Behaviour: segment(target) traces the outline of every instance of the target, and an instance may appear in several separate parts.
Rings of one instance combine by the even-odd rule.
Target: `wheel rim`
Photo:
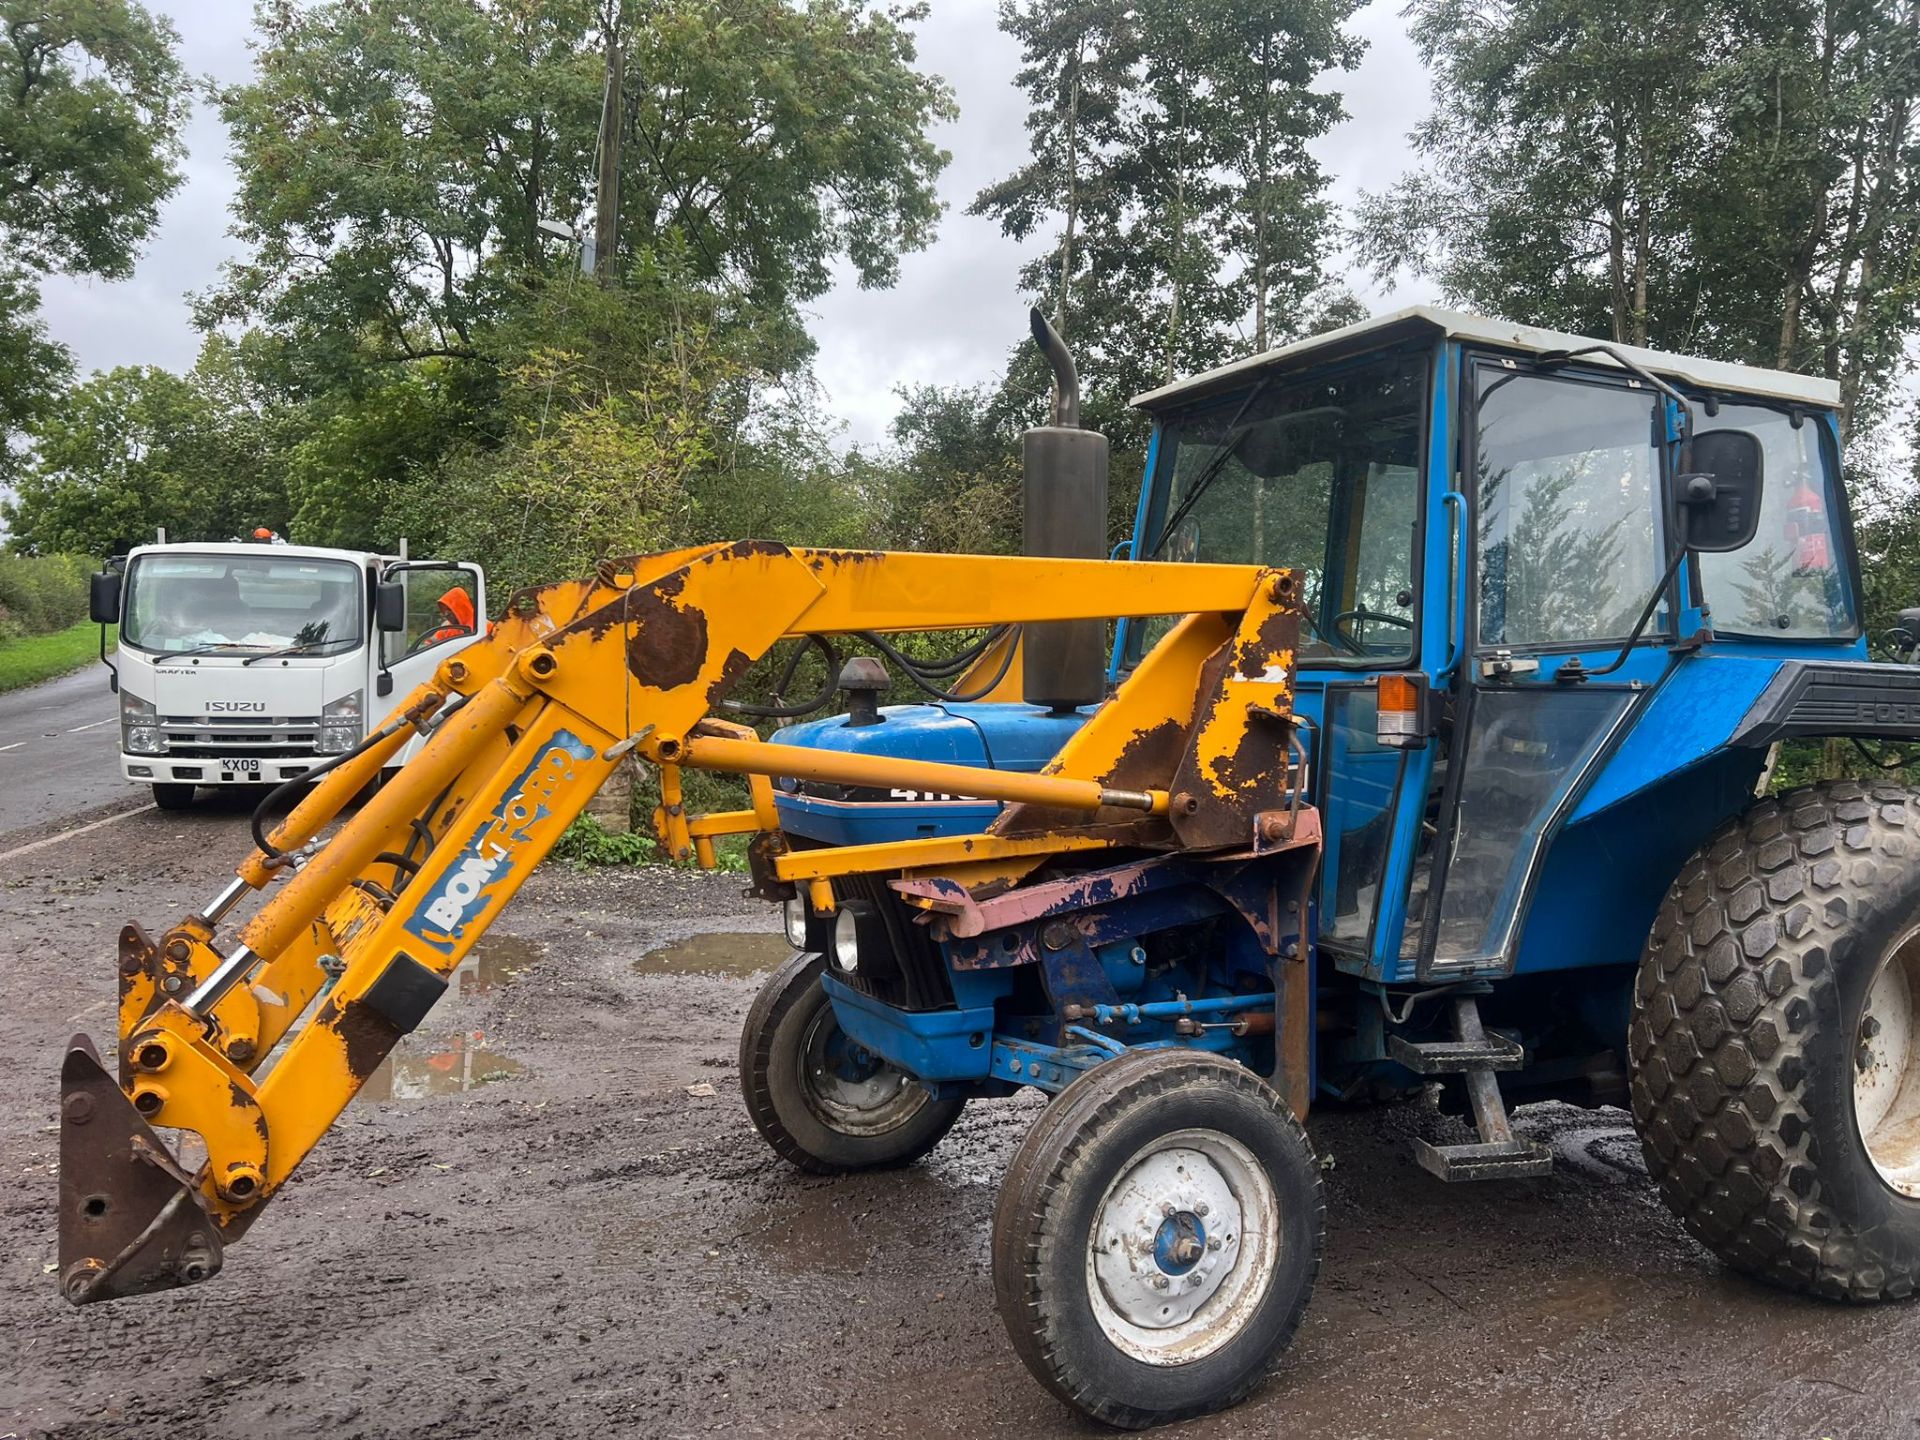
[[[926,1089],[846,1036],[836,1022],[830,1006],[823,1006],[810,1022],[800,1050],[802,1090],[810,1110],[827,1127],[844,1135],[871,1136],[891,1132],[917,1115],[932,1098]]]
[[[1220,1132],[1194,1129],[1171,1133],[1142,1148],[1123,1166],[1097,1206],[1088,1248],[1087,1281],[1093,1314],[1108,1340],[1129,1356],[1149,1364],[1167,1366],[1196,1362],[1230,1343],[1253,1320],[1270,1289],[1280,1249],[1279,1205],[1271,1177],[1244,1144]]]
[[[1903,1195],[1920,1199],[1920,1054],[1916,1054],[1916,997],[1920,995],[1920,928],[1897,940],[1883,959],[1868,993],[1852,1048],[1854,1113],[1857,1131],[1878,1174],[1885,1183]]]

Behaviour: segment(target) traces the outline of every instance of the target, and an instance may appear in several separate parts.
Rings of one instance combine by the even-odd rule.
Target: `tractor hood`
[[[1090,711],[1057,714],[1025,704],[946,703],[881,707],[879,723],[853,726],[844,715],[790,726],[773,734],[773,743],[848,753],[879,755],[1032,773],[1044,767],[1086,719]],[[781,825],[789,834],[830,844],[869,843],[978,831],[993,820],[1001,807],[995,802],[899,790],[878,790],[782,779],[776,781]]]

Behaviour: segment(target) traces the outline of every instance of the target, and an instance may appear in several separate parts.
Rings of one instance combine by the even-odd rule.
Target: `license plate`
[[[259,775],[261,762],[256,758],[223,758],[220,763],[223,773]]]

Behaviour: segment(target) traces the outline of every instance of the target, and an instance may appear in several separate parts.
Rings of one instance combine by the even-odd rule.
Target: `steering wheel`
[[[1298,613],[1308,629],[1332,647],[1356,656],[1365,656],[1366,650],[1340,630],[1341,617],[1336,617],[1330,634],[1322,630],[1311,609],[1303,606]]]
[[[1373,611],[1363,607],[1339,612],[1332,622],[1334,632],[1341,641],[1356,654],[1366,654],[1363,644],[1348,634],[1346,627],[1355,621],[1364,620],[1386,623],[1410,631],[1414,628],[1412,618]]]
[[[404,653],[407,658],[423,652],[437,643],[436,636],[440,627],[435,627],[424,631],[410,644]]]

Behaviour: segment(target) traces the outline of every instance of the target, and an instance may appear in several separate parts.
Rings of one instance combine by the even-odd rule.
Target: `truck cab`
[[[95,577],[93,619],[120,626],[112,682],[120,699],[121,767],[128,780],[151,785],[156,803],[171,810],[190,804],[198,787],[269,786],[291,781],[358,744],[396,689],[404,695],[447,657],[480,637],[486,602],[484,575],[477,565],[282,543],[158,544],[133,548],[117,572]]]

